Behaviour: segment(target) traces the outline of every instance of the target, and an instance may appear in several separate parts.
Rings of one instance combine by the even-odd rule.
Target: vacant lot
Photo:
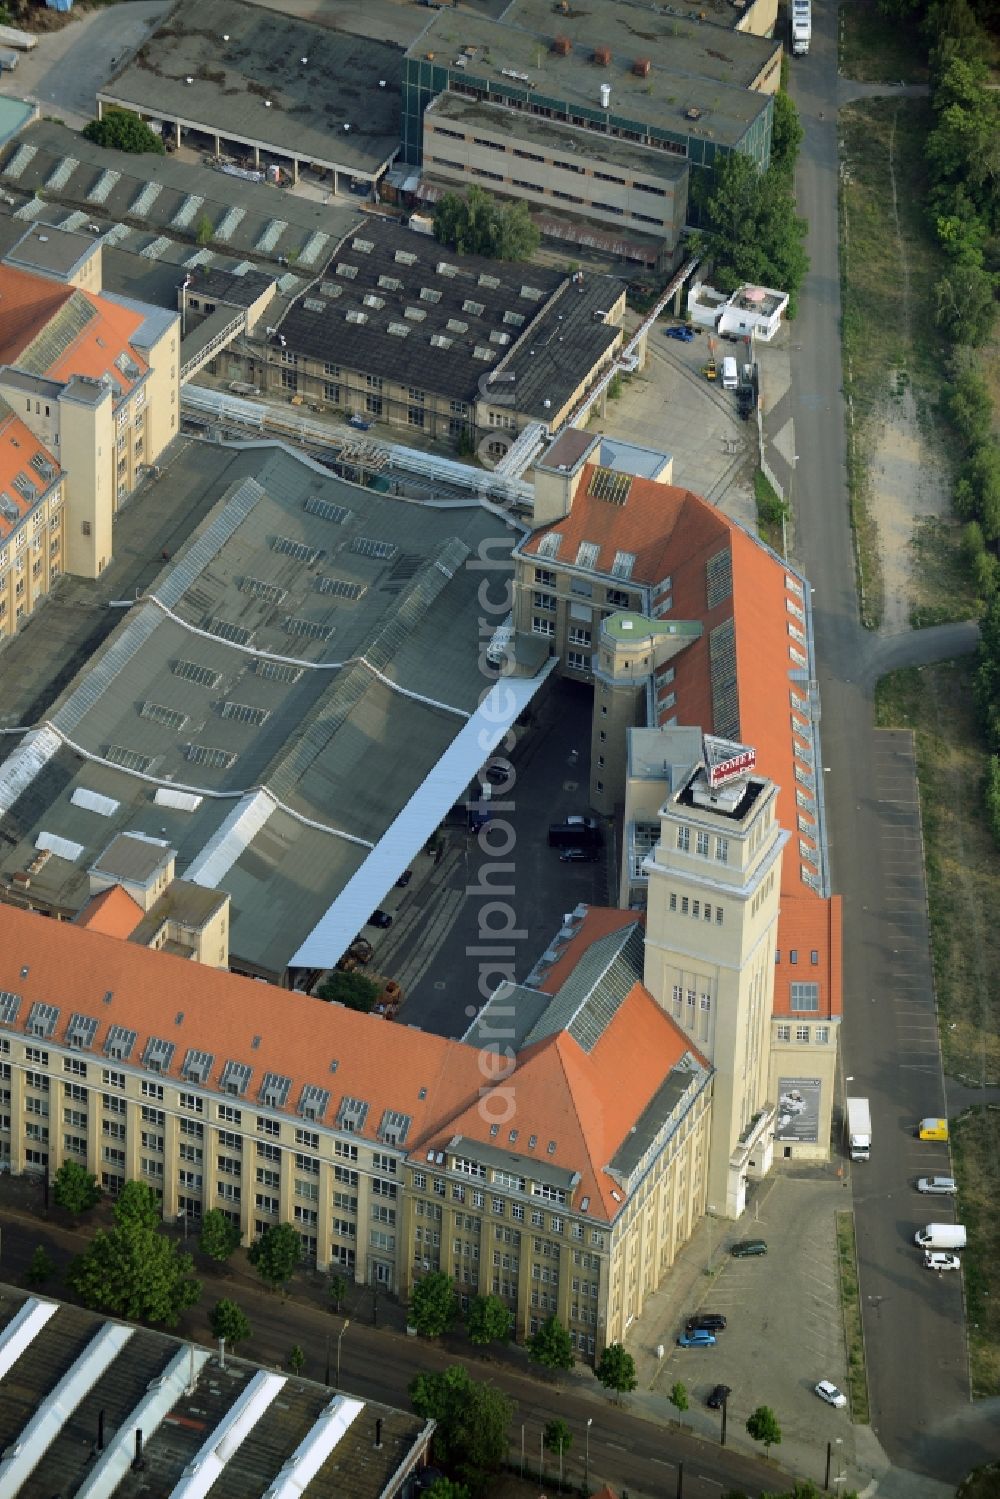
[[[927,64],[921,52],[916,22],[901,24],[898,18],[881,15],[875,0],[851,0],[840,7],[840,72],[843,77],[859,81],[918,84],[927,82]]]

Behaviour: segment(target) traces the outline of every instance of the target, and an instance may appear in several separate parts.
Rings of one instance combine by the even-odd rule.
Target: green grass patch
[[[840,1289],[848,1367],[847,1379],[851,1418],[855,1423],[868,1424],[870,1419],[865,1354],[862,1326],[853,1212],[845,1211],[835,1214]]]
[[[925,517],[918,522],[911,543],[915,561],[913,580],[916,598],[910,612],[910,623],[914,629],[977,618],[981,608],[961,546],[961,527],[957,523],[937,517]]]
[[[790,511],[787,501],[781,499],[763,472],[757,468],[753,479],[759,536],[775,551],[784,556],[784,524],[789,519]]]
[[[927,62],[915,21],[901,22],[898,17],[886,17],[879,10],[875,0],[851,0],[840,6],[839,69],[844,78],[865,82],[922,84],[928,81]]]
[[[884,610],[884,591],[872,471],[880,420],[911,385],[923,422],[929,422],[940,392],[945,343],[933,323],[934,287],[944,262],[930,230],[924,205],[927,186],[924,146],[931,118],[927,99],[871,100],[846,107],[839,113],[842,163],[840,197],[843,384],[848,401],[848,477],[862,622],[869,628],[877,628]],[[927,598],[929,607],[943,601]]]
[[[926,868],[933,967],[942,1031],[941,1039],[945,1070],[976,1085],[1000,1080],[1000,855],[984,816],[983,791],[988,755],[973,700],[974,657],[902,671],[881,679],[875,693],[876,722],[882,727],[908,727],[914,729]]]
[[[996,1208],[1000,1179],[1000,1110],[993,1108],[974,1109],[953,1124],[950,1131],[952,1156],[959,1188],[960,1215],[968,1234],[968,1243],[962,1254],[962,1270],[964,1276],[972,1390],[974,1398],[1000,1395],[1000,1216]]]

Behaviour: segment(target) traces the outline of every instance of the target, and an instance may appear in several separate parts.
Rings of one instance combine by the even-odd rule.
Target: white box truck
[[[22,51],[29,51],[37,47],[37,38],[34,34],[15,28],[0,24],[0,46],[16,48]]]
[[[958,1224],[929,1223],[915,1234],[915,1242],[920,1248],[934,1250],[957,1250],[966,1248],[967,1238],[965,1226]]]
[[[811,0],[792,0],[791,28],[792,46],[793,55],[804,55],[808,53],[811,39]]]
[[[870,1160],[871,1138],[871,1122],[869,1102],[866,1098],[855,1097],[846,1099],[847,1115],[847,1130],[849,1151],[851,1160]]]

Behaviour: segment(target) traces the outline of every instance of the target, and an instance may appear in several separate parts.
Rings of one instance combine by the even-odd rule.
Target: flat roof
[[[42,830],[83,846],[77,859],[52,856],[31,880],[39,905],[75,912],[89,897],[87,870],[118,833],[139,832],[177,849],[176,875],[231,894],[230,946],[234,961],[278,975],[444,758],[475,713],[485,684],[478,661],[479,573],[466,564],[488,540],[496,566],[517,533],[474,500],[445,507],[419,504],[353,485],[277,444],[221,445],[187,441],[165,468],[159,483],[209,490],[220,498],[192,539],[157,580],[155,598],[139,602],[50,712],[39,739],[21,744],[0,767],[0,807],[7,808],[0,870],[23,872],[36,858],[35,839]],[[154,802],[158,787],[193,791],[201,800],[190,810]],[[89,789],[117,804],[107,816],[71,801],[74,790]],[[469,781],[465,762],[448,785],[453,801]],[[368,891],[370,913],[389,885]]]
[[[71,225],[78,231],[93,222],[104,235],[110,231],[117,246],[134,251],[151,279],[162,264],[175,261],[179,267],[196,256],[209,266],[228,256],[235,263],[276,261],[278,254],[299,265],[298,284],[305,284],[330,248],[358,218],[357,202],[319,202],[264,183],[250,181],[170,155],[132,155],[103,148],[57,122],[41,119],[6,148],[0,158],[0,182],[16,204],[2,208],[8,216],[41,194],[47,200],[37,220]],[[198,224],[204,216],[215,226],[225,225],[226,238],[205,250],[195,246]],[[55,190],[47,185],[58,170],[62,186]],[[23,219],[14,221],[19,238],[24,232]],[[183,270],[173,283],[173,291],[183,278]]]
[[[174,856],[175,851],[168,846],[164,840],[154,841],[147,837],[139,838],[126,833],[116,836],[93,863],[92,868],[95,873],[114,879],[144,884]]]
[[[621,332],[593,321],[592,310],[619,297],[624,285],[609,277],[590,277],[582,300],[563,272],[527,263],[513,263],[456,254],[429,237],[380,218],[368,220],[341,243],[322,278],[299,297],[276,326],[296,355],[326,361],[472,404],[478,398],[483,377],[502,366],[517,373],[519,410],[542,414],[543,384],[555,405],[561,392],[572,393]]]
[[[385,166],[398,148],[403,49],[237,0],[181,0],[136,54],[98,90],[98,100],[125,105],[151,116],[216,133],[329,167],[371,174]]]
[[[531,140],[550,152],[561,151],[577,157],[593,156],[603,165],[620,167],[624,170],[656,177],[672,183],[683,182],[689,168],[686,159],[608,135],[600,135],[547,118],[509,109],[447,90],[433,101],[424,116],[475,125],[514,140],[521,139]]]
[[[4,258],[6,262],[20,269],[58,276],[61,280],[71,275],[94,251],[94,236],[44,224],[32,224],[7,252]]]
[[[756,118],[771,107],[770,97],[748,86],[780,44],[623,5],[611,0],[564,15],[545,0],[516,0],[498,21],[463,10],[440,9],[406,54],[408,60],[424,63],[432,52],[435,67],[446,68],[467,87],[476,88],[480,81],[500,94],[518,95],[537,105],[564,104],[593,122],[630,121],[674,137],[680,143],[693,136],[725,145],[736,145]],[[550,47],[557,34],[571,40],[571,52],[561,56]],[[609,46],[612,54],[608,67],[592,61],[596,46]],[[635,61],[650,59],[649,74],[640,78],[632,71]],[[601,108],[600,85],[611,87],[609,110]]]

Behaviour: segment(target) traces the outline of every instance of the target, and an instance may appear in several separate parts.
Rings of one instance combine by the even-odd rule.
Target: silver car
[[[957,1192],[957,1184],[954,1178],[946,1176],[921,1177],[917,1182],[917,1190],[923,1194],[954,1196]]]

